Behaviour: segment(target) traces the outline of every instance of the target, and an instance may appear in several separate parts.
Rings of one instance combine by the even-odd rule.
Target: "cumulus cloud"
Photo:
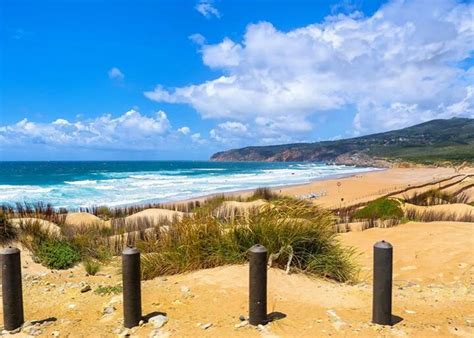
[[[472,22],[474,4],[454,1],[394,0],[384,5],[370,17],[358,12],[328,16],[324,21],[288,31],[281,31],[267,21],[248,25],[242,41],[234,41],[227,37],[217,44],[202,44],[201,49],[203,63],[214,70],[221,71],[221,76],[205,82],[176,88],[166,88],[159,84],[153,91],[144,92],[153,101],[188,104],[200,113],[203,118],[230,120],[249,126],[247,132],[270,142],[281,138],[282,134],[289,136],[310,132],[314,126],[310,123],[317,116],[344,110],[352,114],[355,134],[402,127],[431,119],[459,116],[474,116],[472,82],[474,69],[467,60],[472,60],[474,29]],[[211,134],[212,139],[223,139],[224,127],[218,125]]]
[[[190,128],[186,126],[182,126],[184,127],[179,128],[177,131],[182,134],[184,135],[188,135],[190,132]]]
[[[159,111],[151,116],[146,116],[133,109],[117,117],[108,114],[92,119],[69,121],[65,119],[58,119],[50,123],[37,123],[24,119],[12,125],[0,126],[0,137],[3,141],[3,145],[20,146],[27,146],[32,144],[41,145],[46,145],[50,147],[84,147],[96,149],[117,149],[121,150],[132,149],[148,150],[162,144],[165,136],[171,132],[171,126],[165,112]]]
[[[195,8],[198,12],[207,18],[211,18],[213,16],[220,18],[221,15],[217,8],[214,7],[214,1],[212,0],[201,0],[196,4]]]
[[[119,68],[113,67],[108,71],[108,75],[110,79],[115,80],[123,80],[125,76]]]
[[[226,121],[228,122],[221,123],[216,126],[216,128],[211,129],[209,133],[210,138],[219,142],[230,144],[238,144],[241,138],[246,137],[250,137],[251,133],[249,130],[248,126],[240,122],[230,121]]]

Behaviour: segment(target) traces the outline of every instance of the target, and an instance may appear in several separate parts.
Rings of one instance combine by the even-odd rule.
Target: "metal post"
[[[373,291],[373,311],[372,322],[376,324],[387,325],[392,325],[392,276],[393,254],[393,248],[391,244],[385,241],[381,241],[374,244]]]
[[[141,283],[140,260],[140,253],[138,249],[130,247],[126,247],[122,253],[122,264],[123,286],[123,299],[124,321],[124,327],[131,328],[139,325],[140,320],[142,319],[141,306]]]
[[[258,244],[249,249],[249,295],[249,323],[252,325],[267,324],[267,249],[263,246]]]
[[[24,322],[24,316],[22,290],[21,265],[20,252],[19,248],[9,247],[0,252],[2,273],[2,291],[3,307],[4,329],[8,331],[14,330],[22,326]]]

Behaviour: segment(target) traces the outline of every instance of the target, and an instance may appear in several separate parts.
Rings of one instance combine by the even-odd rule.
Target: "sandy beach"
[[[276,189],[282,193],[293,197],[315,193],[323,193],[323,196],[316,198],[315,202],[322,206],[329,208],[336,208],[342,206],[348,206],[372,200],[381,196],[412,187],[436,182],[450,178],[456,179],[457,175],[470,174],[474,174],[474,168],[467,168],[462,170],[458,173],[452,168],[430,168],[417,167],[413,168],[393,168],[380,171],[359,174],[348,177],[333,179],[315,181],[307,184]],[[440,184],[435,184],[416,190],[418,191],[443,186],[450,181],[445,181]]]
[[[276,187],[271,188],[274,192],[297,198],[305,197],[313,193],[320,196],[311,200],[324,208],[334,208],[345,207],[373,200],[379,197],[394,193],[406,189],[419,192],[441,187],[460,180],[466,175],[474,175],[474,167],[469,167],[462,169],[458,172],[453,168],[436,167],[413,167],[409,168],[391,168],[334,178],[318,179],[305,184]],[[195,201],[203,201],[208,198],[221,194],[213,194],[185,200],[169,202],[164,204],[177,204]],[[254,189],[223,193],[226,196],[239,196],[246,197],[252,194]],[[450,187],[449,190],[454,190],[467,184],[473,184],[472,178]],[[473,194],[473,188],[465,190],[469,194]],[[424,187],[417,189],[412,189],[420,184]]]

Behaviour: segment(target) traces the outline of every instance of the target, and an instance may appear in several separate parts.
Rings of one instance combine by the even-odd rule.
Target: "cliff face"
[[[435,120],[399,130],[349,139],[311,143],[305,143],[281,145],[249,147],[219,152],[210,157],[214,161],[260,161],[329,162],[339,164],[346,164],[366,166],[389,166],[393,163],[403,161],[430,163],[436,163],[441,161],[460,162],[474,162],[474,119],[462,118],[456,118],[448,120]]]

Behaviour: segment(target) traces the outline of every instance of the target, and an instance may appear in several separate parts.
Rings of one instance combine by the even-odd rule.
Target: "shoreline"
[[[247,196],[257,189],[263,187],[271,189],[272,191],[286,189],[294,187],[304,186],[315,182],[341,178],[351,177],[357,175],[386,170],[386,168],[365,167],[352,165],[344,165],[345,168],[351,170],[365,170],[342,173],[337,173],[316,177],[309,178],[306,182],[291,183],[285,184],[258,184],[251,188],[236,188],[236,190],[228,190],[209,193],[203,192],[197,192],[195,196],[187,197],[176,197],[176,199],[170,199],[150,198],[136,202],[99,203],[74,207],[69,207],[62,205],[55,205],[51,203],[53,209],[57,210],[64,209],[70,212],[76,212],[82,209],[90,209],[100,207],[107,207],[111,209],[117,209],[131,207],[142,207],[152,205],[171,205],[175,204],[179,205],[197,201],[203,201],[210,198],[223,195],[226,196]],[[47,206],[50,202],[43,200],[32,202],[27,201],[3,202],[0,205],[13,207],[18,203],[25,205],[34,205],[40,203]],[[288,175],[286,178],[292,177]]]
[[[275,186],[267,187],[272,191],[287,196],[296,197],[326,190],[327,194],[319,198],[309,199],[323,207],[329,208],[340,207],[347,207],[358,203],[372,200],[387,194],[396,192],[400,190],[424,184],[434,184],[440,180],[451,178],[457,175],[468,174],[474,174],[474,167],[468,167],[457,173],[451,168],[416,167],[412,168],[378,168],[366,172],[362,172],[343,174],[336,174],[321,178],[316,178],[306,183]],[[257,188],[210,194],[187,199],[167,202],[158,204],[165,205],[178,205],[195,202],[201,202],[213,197],[218,196],[232,197],[236,196],[247,197]],[[346,195],[352,196],[350,198],[345,198]],[[342,203],[340,198],[344,198]],[[340,187],[337,183],[341,183]]]
[[[284,190],[294,188],[304,187],[316,182],[322,182],[336,179],[340,179],[353,177],[357,175],[362,175],[374,172],[379,172],[389,170],[389,168],[372,168],[375,169],[366,172],[358,173],[337,174],[331,175],[324,177],[315,178],[305,183],[291,184],[286,185],[270,186],[261,186],[253,188],[233,191],[228,191],[217,193],[208,194],[186,199],[182,200],[170,201],[157,204],[167,205],[182,204],[205,200],[211,198],[218,196],[223,196],[227,197],[240,196],[245,197],[252,194],[256,189],[264,187],[265,188],[269,188],[273,193],[277,190],[283,191]],[[138,204],[132,204],[135,205],[140,205]]]
[[[411,168],[371,168],[367,171],[336,174],[314,178],[305,183],[289,184],[266,186],[272,191],[287,196],[295,197],[308,196],[316,196],[316,198],[307,198],[325,208],[345,207],[375,199],[384,195],[421,184],[428,184],[460,174],[474,174],[474,167],[469,167],[457,172],[452,168],[413,167]],[[82,210],[105,206],[111,209],[117,209],[131,207],[154,207],[176,205],[182,205],[195,202],[201,202],[216,196],[232,197],[237,196],[248,197],[261,185],[253,188],[219,192],[201,195],[194,197],[163,202],[150,200],[136,203],[126,203],[118,205],[108,206],[104,204],[100,204],[75,208],[64,208],[69,212],[76,212]],[[53,206],[57,211],[61,208]]]

